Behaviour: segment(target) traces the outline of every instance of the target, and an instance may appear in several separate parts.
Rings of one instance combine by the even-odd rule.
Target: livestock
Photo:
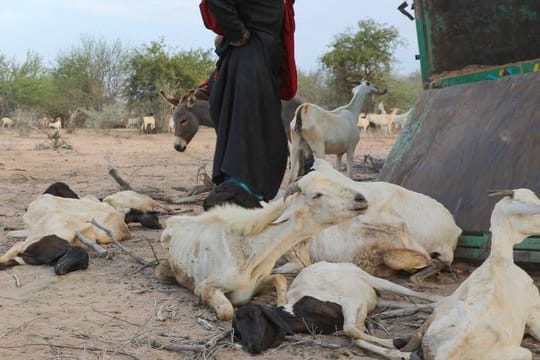
[[[154,131],[155,129],[155,118],[152,116],[144,116],[142,120],[142,124],[140,130],[146,133],[147,135],[150,131]]]
[[[44,129],[48,128],[48,127],[50,120],[47,116],[41,116],[38,120],[38,125],[40,129]]]
[[[214,128],[215,126],[210,116],[209,109],[209,102],[206,100],[202,100],[195,97],[192,92],[184,96],[180,99],[166,94],[162,91],[160,91],[161,96],[170,104],[173,106],[174,138],[174,147],[177,151],[182,152],[186,150],[187,146],[193,138],[201,125]],[[285,131],[287,132],[287,137],[290,138],[289,131],[289,125],[294,115],[295,110],[303,101],[297,95],[290,100],[281,102],[282,105],[281,116]]]
[[[408,358],[408,354],[395,350],[393,340],[380,338],[367,334],[364,324],[367,315],[377,306],[378,292],[382,291],[430,301],[438,301],[441,297],[417,292],[391,282],[371,275],[351,263],[337,263],[319,262],[302,270],[292,283],[287,294],[287,304],[279,307],[267,307],[263,305],[248,304],[238,309],[233,320],[234,335],[250,353],[257,353],[280,344],[286,334],[297,333],[320,333],[329,334],[343,329],[346,335],[350,336],[356,345],[360,347],[388,358]]]
[[[14,123],[12,119],[8,117],[4,117],[0,119],[0,122],[2,126],[2,128],[12,128],[12,127]]]
[[[78,194],[73,191],[66,183],[62,182],[56,182],[47,187],[47,189],[42,193],[45,194],[49,194],[60,197],[66,198],[70,198],[79,199],[79,198]]]
[[[175,128],[173,116],[170,116],[168,119],[168,131],[170,134],[174,134],[175,130],[174,130]]]
[[[22,264],[37,265],[50,265],[55,267],[54,270],[57,275],[63,275],[73,271],[87,269],[89,257],[86,250],[78,246],[71,246],[66,240],[62,239],[55,235],[48,235],[31,244],[18,254],[18,256],[5,262],[0,262],[0,270],[4,270],[10,267]]]
[[[415,107],[411,108],[406,112],[401,114],[399,114],[395,115],[393,122],[393,126],[401,128],[403,128],[404,125],[409,115],[413,109]]]
[[[540,297],[538,289],[531,277],[513,262],[513,246],[519,244],[527,237],[540,234],[540,200],[530,189],[520,189],[491,192],[491,195],[504,195],[495,205],[490,219],[491,243],[491,251],[488,257],[451,295],[444,299],[436,306],[432,315],[404,348],[413,351],[421,340],[421,352],[425,359],[456,359],[527,360],[532,359],[531,351],[520,346],[525,332],[540,341]]]
[[[124,220],[126,224],[130,223],[137,222],[150,229],[162,229],[158,216],[162,207],[157,201],[146,195],[137,193],[131,190],[126,190],[115,193],[104,198],[102,201],[108,203],[116,209],[125,213]]]
[[[382,95],[387,90],[381,90],[364,81],[352,89],[353,96],[348,104],[329,111],[317,105],[310,103],[305,103],[299,106],[291,123],[291,180],[301,174],[301,159],[306,157],[306,143],[316,158],[324,158],[326,154],[336,154],[336,168],[340,170],[342,154],[347,154],[347,175],[352,178],[352,167],[355,149],[359,139],[359,132],[357,128],[357,120],[366,99],[373,94]]]
[[[133,117],[128,118],[126,126],[126,128],[134,128],[136,129],[140,127],[141,123],[141,118],[137,116],[133,116]]]
[[[72,245],[79,245],[76,235],[78,231],[84,236],[100,244],[112,242],[105,233],[89,223],[93,219],[111,231],[115,239],[119,241],[127,239],[131,236],[129,229],[124,221],[124,214],[105,202],[101,202],[93,196],[86,196],[79,199],[61,197],[46,193],[40,195],[30,203],[23,217],[26,239],[15,243],[4,255],[0,256],[0,266],[8,264],[24,264],[28,263],[21,256],[33,244],[40,242],[49,235],[54,235]],[[48,241],[38,248],[42,249],[47,247]]]
[[[271,275],[272,269],[279,258],[296,244],[310,238],[319,231],[340,221],[348,219],[364,212],[367,207],[367,203],[361,194],[334,181],[329,177],[315,170],[289,186],[284,197],[270,202],[264,208],[254,209],[246,209],[232,204],[216,207],[198,216],[173,216],[167,220],[165,229],[161,236],[161,243],[169,258],[156,268],[157,279],[169,281],[172,276],[182,285],[190,289],[213,309],[220,320],[230,320],[233,315],[233,305],[244,304],[267,285],[273,285],[277,291],[277,304],[284,304],[286,300],[287,279],[282,275]]]
[[[61,129],[62,127],[62,123],[60,118],[56,118],[55,122],[49,122],[48,126],[49,128],[53,128],[57,130]]]
[[[363,133],[366,134],[367,134],[367,128],[369,127],[370,123],[367,117],[367,114],[363,113],[360,113],[358,117],[357,126],[360,130],[360,128],[363,129]]]
[[[353,262],[367,271],[380,276],[388,275],[388,270],[403,270],[411,272],[426,268],[414,276],[413,280],[421,281],[443,267],[447,267],[452,263],[455,249],[461,230],[456,224],[452,215],[442,204],[426,195],[409,190],[394,184],[382,182],[356,182],[338,172],[328,163],[321,159],[315,159],[313,168],[339,182],[346,184],[365,196],[370,205],[364,214],[326,229],[315,236],[313,240],[298,245],[286,256],[290,263],[284,265],[275,272],[291,272],[317,261],[346,262]]]
[[[367,114],[366,119],[369,123],[373,124],[382,128],[386,135],[390,134],[393,122],[399,108],[394,108],[390,114]]]

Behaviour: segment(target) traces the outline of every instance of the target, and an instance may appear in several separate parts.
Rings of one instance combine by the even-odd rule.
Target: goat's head
[[[364,80],[354,87],[352,90],[353,95],[355,95],[359,92],[363,92],[367,95],[383,95],[387,93],[387,89],[381,89],[375,86],[368,81]]]
[[[154,229],[161,229],[162,227],[160,223],[158,218],[159,212],[157,211],[141,211],[137,209],[130,208],[125,215],[124,220],[125,224],[137,222],[147,228]]]
[[[528,189],[521,188],[514,190],[490,191],[489,196],[504,196],[504,198],[498,201],[495,206],[491,216],[491,229],[492,231],[499,227],[510,227],[518,236],[513,237],[508,234],[508,241],[512,241],[512,244],[517,244],[524,240],[527,236],[540,235],[540,199],[536,196],[534,192]]]
[[[49,194],[60,197],[67,198],[71,198],[78,199],[79,197],[66,183],[62,182],[56,182],[52,184],[42,193],[44,194],[48,193]]]
[[[309,218],[317,224],[328,225],[336,223],[340,221],[346,220],[361,214],[366,210],[368,205],[366,199],[346,181],[337,180],[318,171],[313,171],[304,176],[294,183],[290,185],[285,194],[289,196],[296,192],[295,198],[285,213],[280,217],[280,221],[292,215],[291,212],[302,211],[310,211]]]
[[[286,335],[292,335],[293,333],[291,329],[280,313],[284,311],[277,308],[271,308],[263,305],[255,304],[248,304],[238,308],[232,321],[232,326],[234,330],[235,341],[240,342],[246,351],[257,354],[271,347],[275,347],[281,343]]]

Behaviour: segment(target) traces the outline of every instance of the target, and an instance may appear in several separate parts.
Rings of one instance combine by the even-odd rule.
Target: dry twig
[[[76,231],[75,234],[78,240],[80,241],[84,244],[91,248],[95,251],[101,256],[106,258],[107,259],[112,259],[112,254],[110,254],[108,250],[99,245],[95,242],[83,235],[78,231]]]

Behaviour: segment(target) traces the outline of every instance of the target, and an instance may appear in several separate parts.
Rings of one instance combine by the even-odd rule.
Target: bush
[[[126,119],[128,114],[126,108],[123,104],[116,103],[116,104],[105,105],[102,111],[88,110],[81,110],[87,117],[85,124],[87,128],[106,129],[124,127],[124,119]]]

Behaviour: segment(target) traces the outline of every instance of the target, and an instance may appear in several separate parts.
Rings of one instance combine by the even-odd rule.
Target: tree
[[[162,128],[165,112],[169,110],[169,106],[159,97],[159,90],[163,90],[176,95],[181,95],[198,85],[201,81],[207,78],[215,66],[215,61],[212,56],[210,50],[195,50],[176,52],[169,51],[161,39],[135,50],[129,60],[129,74],[124,91],[130,110],[134,110],[140,114],[153,113],[156,118],[158,128]]]
[[[398,46],[404,44],[404,40],[400,36],[396,27],[379,24],[372,19],[358,21],[358,30],[348,29],[343,33],[337,34],[330,46],[333,49],[323,55],[321,61],[325,69],[329,71],[335,92],[338,98],[338,103],[345,103],[351,99],[352,82],[364,79],[372,82],[378,86],[384,87],[385,74],[389,73],[395,60],[393,53]]]
[[[119,40],[108,42],[103,39],[97,39],[87,36],[81,36],[81,46],[73,48],[57,57],[57,64],[52,73],[55,83],[56,96],[59,100],[57,107],[57,112],[66,115],[77,108],[100,110],[107,104],[111,104],[120,100],[127,73],[126,63],[128,62],[129,53]]]

